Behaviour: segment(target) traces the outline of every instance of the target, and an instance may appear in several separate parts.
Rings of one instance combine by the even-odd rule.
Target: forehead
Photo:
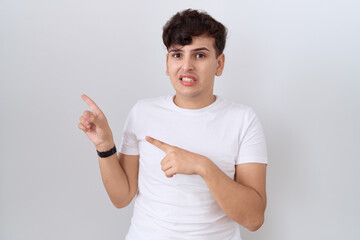
[[[169,48],[169,50],[176,48],[177,49],[181,49],[185,51],[186,50],[190,50],[198,48],[202,48],[204,47],[208,49],[212,52],[215,52],[215,46],[214,48],[215,40],[215,39],[211,37],[205,36],[194,36],[196,37],[192,37],[192,41],[191,44],[187,45],[172,44]]]

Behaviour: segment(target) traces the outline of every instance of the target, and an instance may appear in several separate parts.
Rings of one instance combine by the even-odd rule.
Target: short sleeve
[[[260,122],[254,111],[250,108],[249,112],[245,118],[245,122],[243,132],[241,135],[240,144],[237,158],[236,159],[236,164],[251,163],[261,163],[268,164],[267,157],[267,151],[265,138],[263,130]]]
[[[136,129],[136,104],[130,111],[127,118],[125,122],[124,128],[121,136],[120,147],[120,152],[127,155],[139,155],[138,141],[136,135],[135,131]]]

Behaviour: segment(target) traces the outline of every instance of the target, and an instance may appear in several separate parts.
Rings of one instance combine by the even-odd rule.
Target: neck
[[[185,98],[181,97],[177,94],[176,94],[173,99],[174,102],[178,107],[186,109],[200,109],[208,106],[214,102],[216,100],[216,96],[215,96],[212,94],[208,97],[200,99],[190,98]]]

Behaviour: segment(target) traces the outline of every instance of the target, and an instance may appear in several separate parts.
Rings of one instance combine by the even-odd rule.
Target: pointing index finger
[[[84,94],[81,96],[82,98],[87,104],[91,109],[93,111],[97,111],[101,110],[99,108],[94,101],[87,96],[87,95]]]
[[[170,150],[172,146],[163,142],[148,136],[145,137],[145,138],[148,142],[157,147],[166,153]]]

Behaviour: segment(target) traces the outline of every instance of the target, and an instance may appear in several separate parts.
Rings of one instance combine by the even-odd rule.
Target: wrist
[[[198,170],[198,175],[199,175],[203,178],[205,178],[209,173],[211,167],[212,161],[206,157],[204,156],[201,157],[203,158],[200,158]]]
[[[107,151],[103,151],[101,152],[97,150],[97,153],[100,158],[107,158],[117,153],[116,147],[115,144],[112,148]]]
[[[115,146],[114,141],[107,141],[109,142],[105,142],[97,145],[95,147],[98,152],[105,152],[111,149]]]

